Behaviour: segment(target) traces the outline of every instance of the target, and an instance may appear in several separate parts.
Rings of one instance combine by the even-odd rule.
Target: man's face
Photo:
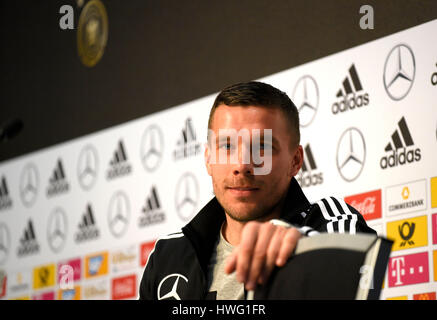
[[[297,174],[302,164],[302,146],[291,147],[293,138],[284,114],[279,108],[268,108],[256,106],[233,106],[219,105],[215,111],[210,128],[214,133],[213,140],[208,143],[205,153],[205,160],[208,173],[212,178],[214,192],[219,202],[231,218],[238,221],[246,221],[258,219],[271,215],[273,211],[278,209],[278,205],[285,195],[292,177]],[[260,150],[266,154],[271,150],[271,169],[267,175],[254,175],[254,169],[260,165],[255,164],[251,155],[250,161],[244,161],[243,152],[253,149],[259,149],[253,143],[257,140],[252,140],[253,133],[256,128],[263,133],[265,128],[272,130],[271,143],[268,138],[261,139]],[[244,143],[242,138],[238,137],[238,147],[232,144],[230,139],[220,139],[219,129],[239,131],[243,129],[250,132],[250,146]],[[219,152],[226,152],[229,161],[225,163],[219,161]],[[238,151],[238,161],[230,161],[230,157]]]

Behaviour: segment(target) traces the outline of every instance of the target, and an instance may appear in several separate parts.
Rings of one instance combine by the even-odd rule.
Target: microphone
[[[22,120],[17,118],[14,119],[9,121],[4,125],[0,128],[0,142],[5,142],[12,139],[18,135],[21,131],[22,130],[24,125]]]

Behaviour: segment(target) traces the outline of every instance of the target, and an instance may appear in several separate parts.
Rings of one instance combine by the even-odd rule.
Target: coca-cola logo
[[[135,275],[132,275],[123,277],[119,278],[116,278],[112,280],[112,298],[113,300],[124,299],[135,298],[136,292],[136,277]]]
[[[381,215],[382,210],[381,203],[381,190],[377,190],[359,194],[345,197],[345,202],[352,206],[362,214],[365,220],[369,220],[381,218],[382,214]]]
[[[355,201],[355,200],[350,203],[350,205],[354,207],[356,209],[363,215],[367,215],[371,214],[375,212],[375,207],[376,198],[374,197],[367,197],[361,202]]]

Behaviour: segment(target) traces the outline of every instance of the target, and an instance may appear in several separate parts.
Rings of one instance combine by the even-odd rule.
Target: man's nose
[[[234,165],[233,172],[234,175],[241,175],[239,174],[246,175],[253,175],[253,165],[249,164],[236,164],[238,165]]]
[[[236,175],[242,174],[245,175],[253,175],[253,171],[254,167],[250,151],[250,146],[244,146],[244,144],[240,144],[238,150],[238,160],[237,162],[233,164],[233,174]]]

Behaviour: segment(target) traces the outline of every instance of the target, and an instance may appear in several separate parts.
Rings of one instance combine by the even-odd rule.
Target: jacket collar
[[[204,206],[200,211],[187,225],[182,228],[183,232],[192,243],[199,259],[199,262],[205,274],[206,274],[208,264],[216,242],[218,234],[225,218],[224,210],[219,203],[215,196],[211,201]],[[293,177],[290,184],[280,218],[292,223],[294,219],[300,212],[305,210],[310,204],[295,178]]]

